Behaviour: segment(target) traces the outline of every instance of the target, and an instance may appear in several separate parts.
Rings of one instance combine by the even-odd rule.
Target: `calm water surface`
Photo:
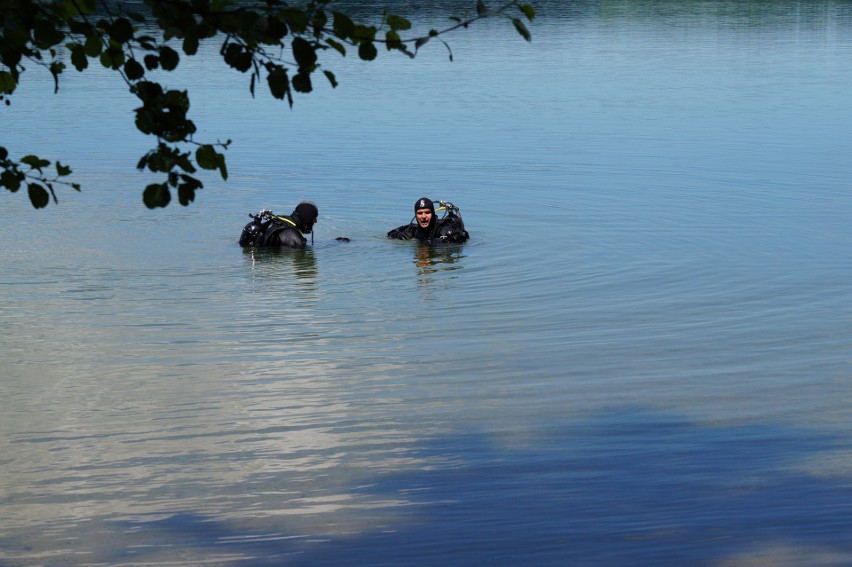
[[[227,184],[211,176],[193,205],[149,212],[140,202],[147,178],[133,167],[151,143],[133,130],[126,88],[95,72],[91,82],[70,74],[56,97],[49,78],[33,76],[3,115],[3,144],[15,155],[32,152],[71,164],[84,193],[60,192],[60,205],[33,212],[22,195],[2,194],[0,263],[0,565],[507,565],[852,565],[852,420],[849,379],[852,372],[852,137],[852,5],[846,2],[599,3],[542,5],[529,46],[505,25],[490,21],[450,38],[454,63],[441,45],[430,46],[413,62],[390,56],[371,66],[350,59],[331,65],[341,83],[298,100],[294,110],[248,93],[248,80],[217,67],[213,58],[185,63],[189,77],[169,77],[169,86],[192,89],[193,116],[209,139],[233,138]],[[304,197],[320,204],[315,246],[307,251],[244,252],[235,243],[248,214],[267,207],[285,215]],[[421,194],[459,204],[472,238],[464,245],[433,251],[383,238],[389,228],[407,222]]]

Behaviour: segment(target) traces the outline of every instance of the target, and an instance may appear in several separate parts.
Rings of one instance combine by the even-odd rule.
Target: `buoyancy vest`
[[[445,218],[440,221],[435,234],[435,238],[443,241],[456,242],[464,242],[470,237],[465,229],[462,219],[454,213],[450,212]]]
[[[262,246],[268,246],[303,247],[306,243],[306,238],[296,222],[292,217],[286,216],[275,216],[265,227],[262,242]],[[288,234],[283,234],[286,230]]]

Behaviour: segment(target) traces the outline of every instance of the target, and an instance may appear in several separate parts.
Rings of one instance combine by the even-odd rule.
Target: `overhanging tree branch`
[[[524,22],[534,20],[534,8],[517,0],[510,0],[493,10],[477,0],[475,15],[450,18],[456,23],[442,30],[432,29],[423,36],[402,37],[412,26],[409,19],[383,11],[379,27],[356,22],[346,13],[332,9],[333,0],[311,0],[298,7],[276,0],[255,4],[231,5],[220,0],[145,0],[146,13],[128,12],[121,3],[91,0],[7,0],[8,7],[0,14],[0,99],[8,106],[26,68],[22,61],[31,61],[51,71],[57,92],[67,56],[76,70],[83,73],[92,60],[117,73],[142,105],[135,109],[135,128],[157,139],[155,147],[140,158],[137,168],[164,175],[163,181],[146,186],[142,199],[149,208],[168,206],[175,191],[182,206],[191,203],[204,184],[195,176],[198,168],[217,171],[223,180],[228,178],[224,153],[231,141],[195,141],[196,126],[189,116],[190,100],[187,91],[169,90],[146,76],[154,70],[175,71],[183,56],[196,56],[201,42],[218,37],[222,40],[219,53],[226,65],[242,73],[249,73],[249,90],[254,97],[256,87],[265,81],[272,96],[294,106],[294,93],[305,94],[313,91],[312,75],[319,70],[334,88],[338,85],[334,72],[323,67],[321,56],[330,49],[345,57],[349,48],[355,48],[360,59],[368,62],[377,58],[379,45],[414,58],[421,47],[436,37],[452,52],[443,36],[485,18],[502,17],[509,19],[517,32],[528,41],[532,40]],[[13,193],[26,185],[32,205],[39,209],[56,200],[55,185],[67,185],[79,191],[81,186],[59,179],[71,174],[71,168],[30,154],[13,161],[5,148],[0,147],[0,185]],[[152,27],[158,30],[158,38],[141,32]],[[43,173],[53,168],[56,176]]]

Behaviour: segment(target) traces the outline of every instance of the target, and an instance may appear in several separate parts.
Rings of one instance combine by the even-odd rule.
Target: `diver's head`
[[[435,211],[433,202],[430,199],[423,197],[418,199],[414,206],[415,212],[415,218],[419,227],[422,229],[428,228],[432,225],[435,218]]]
[[[298,204],[291,215],[296,223],[299,230],[304,233],[310,233],[314,224],[317,222],[318,214],[318,209],[316,205],[309,201],[304,201]]]

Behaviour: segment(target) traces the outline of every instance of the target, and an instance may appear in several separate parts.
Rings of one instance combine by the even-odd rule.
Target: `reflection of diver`
[[[276,248],[263,247],[265,248],[244,247],[243,250],[245,258],[250,261],[254,277],[262,276],[271,279],[289,278],[295,276],[295,283],[302,287],[315,287],[317,276],[317,268],[314,250],[310,248],[293,249],[280,247]]]
[[[457,244],[458,245],[438,246],[431,246],[419,245],[415,247],[414,262],[418,269],[418,275],[423,276],[437,272],[461,269],[464,266],[456,265],[463,257],[462,252],[463,245]]]
[[[444,201],[438,201],[440,207],[437,211],[446,211],[442,218],[437,217],[433,201],[424,197],[417,200],[414,206],[416,216],[407,224],[393,229],[387,233],[387,237],[404,240],[415,238],[419,241],[427,244],[450,243],[463,243],[470,237],[464,226],[459,209],[451,203]]]
[[[266,209],[262,210],[256,215],[249,215],[253,220],[244,227],[238,243],[243,247],[271,247],[306,248],[307,240],[304,235],[312,233],[312,229],[318,218],[318,207],[313,203],[305,201],[298,204],[292,213],[287,216],[276,215]]]

